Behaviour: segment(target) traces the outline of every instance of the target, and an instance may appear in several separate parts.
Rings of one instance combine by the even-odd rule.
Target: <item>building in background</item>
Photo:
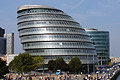
[[[7,65],[9,65],[9,63],[15,58],[13,57],[20,55],[18,54],[9,54],[11,55],[7,55]]]
[[[6,55],[6,38],[0,37],[0,56],[2,56]]]
[[[0,37],[3,37],[5,33],[5,30],[0,27]]]
[[[110,57],[112,64],[120,63],[120,57]]]
[[[85,29],[87,33],[91,39],[96,49],[97,55],[98,55],[99,65],[98,63],[99,66],[103,65],[107,65],[109,60],[110,60],[110,56],[109,47],[109,32],[107,31],[100,31],[96,29],[91,28],[89,29]]]
[[[6,38],[6,45],[7,43],[6,48],[6,54],[14,54],[14,33],[10,33],[12,34],[4,34],[4,38]]]
[[[21,6],[19,7],[17,12],[18,14],[18,25],[19,37],[21,38],[21,42],[24,50],[30,53],[30,55],[35,56],[42,56],[45,60],[46,64],[49,60],[55,59],[60,57],[64,59],[67,63],[69,62],[71,58],[76,56],[80,58],[81,62],[84,64],[89,64],[89,66],[97,63],[97,55],[94,47],[88,36],[85,31],[80,25],[79,23],[75,21],[72,17],[66,14],[61,10],[55,8],[39,5],[24,5],[26,6]]]
[[[8,54],[1,56],[0,57],[3,61],[7,61]]]
[[[0,57],[3,57],[6,53],[6,39],[3,37],[5,32],[5,29],[2,29],[0,26]]]

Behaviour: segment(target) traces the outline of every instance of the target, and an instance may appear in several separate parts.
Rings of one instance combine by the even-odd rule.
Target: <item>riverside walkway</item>
[[[98,80],[104,80],[104,78],[102,78],[103,74],[98,74],[100,75],[94,74],[88,75],[84,74],[80,75],[81,74],[74,74],[62,75],[50,74],[52,75],[48,74],[38,75],[35,76],[34,74],[29,74],[31,75],[27,74],[21,75],[22,74],[17,75],[19,74],[15,75],[17,74],[8,74],[6,75],[7,79],[10,78],[12,78],[9,80],[97,80],[98,77]],[[107,80],[106,78],[105,80]]]
[[[118,71],[120,74],[120,63],[113,65],[112,67],[107,69],[107,72],[105,73],[100,74],[98,70],[98,73],[89,75],[90,74],[69,74],[59,75],[47,73],[48,74],[37,74],[37,72],[35,76],[35,74],[19,74],[19,75],[14,73],[10,74],[6,74],[6,78],[5,76],[6,79],[0,79],[1,80],[115,80],[114,76],[117,74],[118,74]],[[10,78],[12,79],[9,79]]]
[[[109,72],[113,74],[110,75],[110,80],[114,80],[114,78],[117,78],[119,76],[120,72],[120,64],[116,65],[114,67],[110,68]]]
[[[118,64],[113,65],[111,68],[107,69],[107,73],[105,74],[109,77],[108,78],[107,80],[115,80],[115,78],[119,75],[120,71],[120,63],[116,63]]]

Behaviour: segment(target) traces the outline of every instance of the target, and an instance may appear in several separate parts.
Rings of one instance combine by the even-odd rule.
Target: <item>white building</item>
[[[112,63],[119,63],[120,61],[120,57],[110,57]]]
[[[4,39],[5,37],[7,42],[6,43],[6,53],[9,54],[14,54],[14,33],[10,33],[12,34],[4,34]]]
[[[10,54],[12,55],[8,55],[7,58],[7,65],[9,65],[9,63],[15,58],[13,57],[20,55],[18,54]]]

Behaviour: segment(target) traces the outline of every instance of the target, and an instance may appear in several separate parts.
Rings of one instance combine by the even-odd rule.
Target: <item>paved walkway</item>
[[[72,75],[74,74],[68,75],[62,75],[58,76],[54,74],[51,75],[47,74],[46,74],[42,76],[40,75],[35,77],[32,73],[31,78],[32,76],[32,80],[40,80],[38,79],[42,77],[43,79],[41,80],[46,80],[44,79],[49,77],[50,79],[51,80],[63,80],[64,77],[68,77],[69,79],[70,80],[83,80],[83,78],[87,77],[85,78],[92,77],[92,79],[90,80],[95,80],[96,77],[97,79],[97,75],[95,74],[88,76],[90,75],[81,74],[83,75]],[[22,76],[20,75],[12,74],[11,77],[16,78],[18,78]],[[26,79],[24,78],[27,77],[28,79],[29,75],[30,74],[24,74],[22,78],[22,80]],[[102,74],[100,75],[99,73],[98,77],[102,77],[103,75]],[[7,74],[7,76],[8,78],[10,74]],[[107,80],[106,78],[105,80]],[[77,76],[77,77],[76,78],[76,76]],[[102,79],[101,78],[101,80],[102,80]],[[103,80],[104,80],[104,79],[103,78]]]

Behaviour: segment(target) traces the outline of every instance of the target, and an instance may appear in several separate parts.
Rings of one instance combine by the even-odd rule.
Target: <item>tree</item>
[[[68,67],[67,62],[66,64],[63,58],[57,58],[56,61],[56,69],[55,70],[59,69],[63,71],[67,71],[68,69]]]
[[[13,61],[11,61],[9,65],[9,69],[13,69],[13,71],[15,71],[19,73],[27,72],[31,71],[32,67],[33,64],[31,55],[28,54],[30,53],[24,52],[26,53],[21,53],[17,56],[15,56]]]
[[[36,57],[33,57],[33,66],[34,70],[38,69],[39,67],[44,65],[44,59],[40,56]]]
[[[110,58],[108,58],[109,60],[108,59],[108,64],[110,67],[114,64],[112,63]]]
[[[48,69],[54,72],[57,71],[55,69],[56,65],[56,61],[54,60],[50,60],[47,65]]]
[[[26,53],[21,53],[17,56],[15,56],[13,61],[11,61],[9,65],[9,69],[14,69],[12,70],[19,73],[28,72],[29,72],[38,68],[38,66],[40,66],[43,62],[41,61],[45,61],[40,57],[34,57],[34,58],[30,55],[28,54],[30,53],[24,52]],[[42,63],[41,64],[41,62],[42,62]]]
[[[82,64],[79,58],[77,57],[73,57],[70,61],[68,65],[72,73],[73,72],[79,72],[82,68]]]
[[[68,64],[64,62],[66,61],[63,60],[63,58],[58,58],[55,60],[51,60],[49,61],[47,66],[49,70],[54,71],[52,72],[56,72],[57,69],[59,69],[63,71],[67,71],[68,69]]]
[[[108,62],[108,64],[111,68],[112,65],[112,62]]]
[[[6,61],[3,61],[0,57],[0,78],[4,75],[9,72],[8,67],[6,65]]]

